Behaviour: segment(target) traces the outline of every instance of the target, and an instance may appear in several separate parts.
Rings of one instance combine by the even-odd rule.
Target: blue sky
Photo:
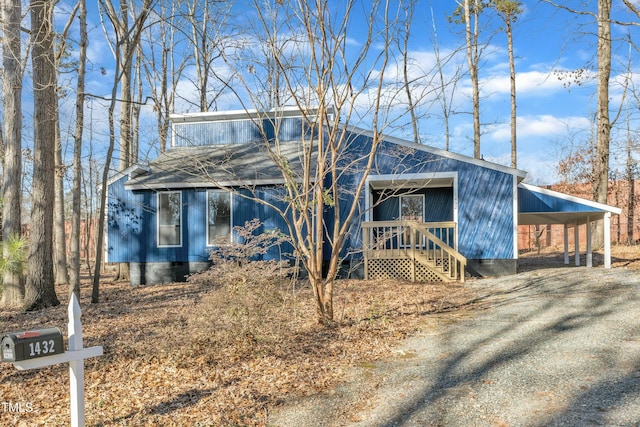
[[[555,172],[558,159],[569,147],[589,140],[592,130],[592,119],[596,104],[594,79],[596,43],[594,18],[586,15],[574,15],[538,1],[524,1],[523,13],[514,27],[514,45],[516,58],[518,118],[518,168],[529,172],[528,181],[535,184],[549,184],[558,181]],[[509,94],[509,71],[505,35],[498,30],[498,20],[485,18],[481,23],[482,41],[487,42],[480,69],[481,89],[481,120],[483,124],[481,151],[484,159],[510,165]],[[410,55],[412,59],[412,74],[431,76],[435,69],[433,22],[437,28],[439,49],[442,55],[458,51],[444,69],[445,79],[453,79],[456,70],[467,71],[462,28],[446,21],[456,5],[454,0],[425,0],[418,3],[411,34]],[[89,15],[91,30],[89,51],[90,63],[87,82],[90,93],[109,97],[111,89],[113,60],[95,9]],[[447,95],[453,97],[455,114],[451,121],[451,150],[471,156],[473,135],[468,75],[464,74],[453,92]],[[632,31],[631,37],[640,40],[637,29],[613,26],[615,41],[611,93],[612,117],[620,103],[621,93],[619,82],[624,80],[629,51],[624,39],[628,31]],[[421,108],[420,132],[423,143],[444,149],[443,124],[436,99],[426,95]],[[149,129],[142,132],[143,157],[148,153],[153,158],[157,150],[153,111],[146,109]],[[95,139],[104,139],[107,113],[98,100],[94,100],[93,130]],[[365,13],[355,15],[350,36],[355,44],[361,43],[363,35],[357,20],[366,18]],[[624,21],[638,21],[637,17],[627,12],[615,1],[613,15]],[[564,73],[582,68],[586,69],[579,84],[559,77]],[[252,11],[239,0],[236,4],[237,20],[247,19]],[[614,130],[612,134],[612,168],[616,167],[616,143],[624,136]],[[238,109],[240,104],[230,96],[217,105],[219,109]],[[569,0],[561,3],[585,10],[582,0]],[[188,98],[194,95],[185,81],[181,94]],[[639,53],[633,50],[631,67],[636,70]],[[394,129],[393,136],[410,137],[403,129]],[[185,112],[191,108],[186,104],[178,104],[176,113]],[[595,0],[587,6],[595,13]],[[97,151],[107,151],[98,145]]]
[[[557,181],[555,170],[559,158],[571,145],[588,141],[592,134],[592,119],[596,104],[594,79],[596,43],[594,19],[589,16],[577,16],[557,9],[543,2],[525,1],[522,15],[514,27],[514,47],[516,62],[518,167],[529,172],[528,181],[538,184],[549,184]],[[510,165],[510,97],[508,59],[504,33],[494,33],[496,21],[489,21],[485,34],[493,35],[485,52],[480,72],[481,88],[481,120],[483,124],[483,134],[481,138],[481,151],[485,159],[506,165]],[[442,18],[449,13],[451,2],[430,1],[439,27],[440,44],[454,50],[461,42],[461,34]],[[623,81],[629,46],[619,42],[615,46],[611,88],[612,114],[620,104],[621,89],[615,82]],[[458,115],[454,120],[452,151],[472,155],[472,124],[469,115]],[[467,76],[461,84],[460,109],[470,111]],[[430,144],[437,145],[440,138],[437,120],[433,120],[433,132],[427,131]],[[579,85],[571,80],[569,72],[581,68],[588,68]],[[628,20],[634,20],[634,16],[614,7],[615,16]],[[613,35],[619,40],[625,36],[627,30],[613,26]],[[585,9],[578,1],[565,1],[565,5]],[[638,52],[632,52],[633,67],[637,67]],[[428,50],[431,43],[425,43],[420,49]],[[611,137],[621,137],[614,132]]]

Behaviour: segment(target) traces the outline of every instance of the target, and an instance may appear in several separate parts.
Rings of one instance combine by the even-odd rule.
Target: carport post
[[[574,240],[575,252],[575,264],[576,266],[580,266],[579,242],[579,226],[577,220],[576,220],[574,224]]]
[[[586,262],[586,266],[588,267],[592,267],[592,234],[591,223],[589,218],[587,215],[586,229],[587,249]]]
[[[566,222],[564,225],[564,263],[565,265],[569,265],[569,260],[568,231],[568,225]]]
[[[611,223],[610,225],[611,212],[606,212],[604,216],[604,225],[603,229],[604,233],[604,267],[610,270],[611,266],[611,236],[610,229]]]

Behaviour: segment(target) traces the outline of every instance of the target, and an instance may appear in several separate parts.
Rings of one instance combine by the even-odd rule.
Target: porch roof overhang
[[[447,173],[438,173],[430,172],[432,173],[386,174],[370,175],[367,180],[372,190],[389,190],[435,187],[452,187],[456,178],[455,174]]]
[[[532,185],[522,183],[518,184],[518,225],[565,224],[571,226],[584,224],[588,222],[602,219],[608,214],[620,214],[622,210],[618,208]]]

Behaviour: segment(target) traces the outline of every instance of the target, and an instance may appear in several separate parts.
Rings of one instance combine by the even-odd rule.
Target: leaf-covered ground
[[[317,326],[309,289],[290,285],[267,290],[239,289],[227,290],[189,283],[136,287],[123,283],[103,283],[100,304],[90,304],[88,285],[82,289],[81,303],[85,347],[100,345],[104,346],[104,356],[85,360],[86,422],[88,426],[127,425],[212,425],[264,425],[268,412],[290,398],[330,389],[345,379],[344,372],[348,366],[375,361],[387,355],[391,345],[414,331],[429,313],[458,310],[472,299],[461,285],[444,285],[393,283],[378,281],[341,281],[337,287],[335,327]],[[8,362],[0,365],[0,425],[69,425],[69,376],[67,364],[30,371],[18,371]],[[65,288],[58,290],[61,306],[31,313],[3,311],[0,320],[3,332],[55,326],[67,333],[67,298]]]
[[[416,284],[382,281],[339,281],[335,301],[336,325],[324,328],[316,323],[310,290],[302,285],[287,285],[255,289],[248,287],[220,288],[190,283],[137,287],[105,281],[102,285],[100,304],[90,304],[90,285],[82,288],[81,304],[85,347],[100,345],[104,347],[104,356],[85,360],[86,425],[91,426],[257,426],[266,425],[268,413],[290,399],[319,392],[328,392],[348,378],[349,367],[368,364],[389,356],[392,346],[429,322],[432,315],[459,316],[470,310],[479,308],[469,290],[462,285]],[[67,364],[30,371],[18,371],[8,362],[0,365],[0,425],[35,426],[69,426],[69,376]],[[0,329],[3,333],[40,327],[58,326],[67,337],[67,289],[57,289],[62,306],[31,313],[3,310],[0,314]],[[638,261],[637,250],[615,253],[614,266],[636,268]],[[527,269],[541,261],[546,264],[557,264],[562,255],[547,254],[535,262],[522,262]]]

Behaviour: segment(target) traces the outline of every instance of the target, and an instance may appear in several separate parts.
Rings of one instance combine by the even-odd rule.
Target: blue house
[[[209,267],[209,252],[220,238],[235,239],[233,228],[255,218],[262,220],[264,230],[288,231],[285,219],[274,207],[286,213],[288,204],[283,196],[283,164],[293,173],[302,173],[305,167],[301,153],[303,141],[310,130],[298,109],[286,109],[270,114],[247,111],[184,114],[172,116],[172,147],[148,164],[134,165],[111,178],[108,189],[108,230],[106,250],[108,262],[128,262],[133,285],[185,280],[184,276]],[[610,214],[620,214],[620,209],[524,184],[526,172],[385,135],[380,144],[358,205],[359,211],[351,222],[343,255],[350,272],[369,278],[381,277],[414,280],[464,280],[465,274],[491,276],[516,273],[518,260],[517,225],[562,223],[568,229],[603,219],[607,227]],[[351,203],[354,187],[363,180],[362,161],[371,150],[374,132],[346,126],[349,143],[342,159],[346,165],[337,182],[343,196],[339,204]],[[268,152],[265,138],[278,140],[278,164]],[[266,256],[278,257],[291,252],[291,248],[282,248]],[[331,226],[332,217],[328,212],[325,221]]]

